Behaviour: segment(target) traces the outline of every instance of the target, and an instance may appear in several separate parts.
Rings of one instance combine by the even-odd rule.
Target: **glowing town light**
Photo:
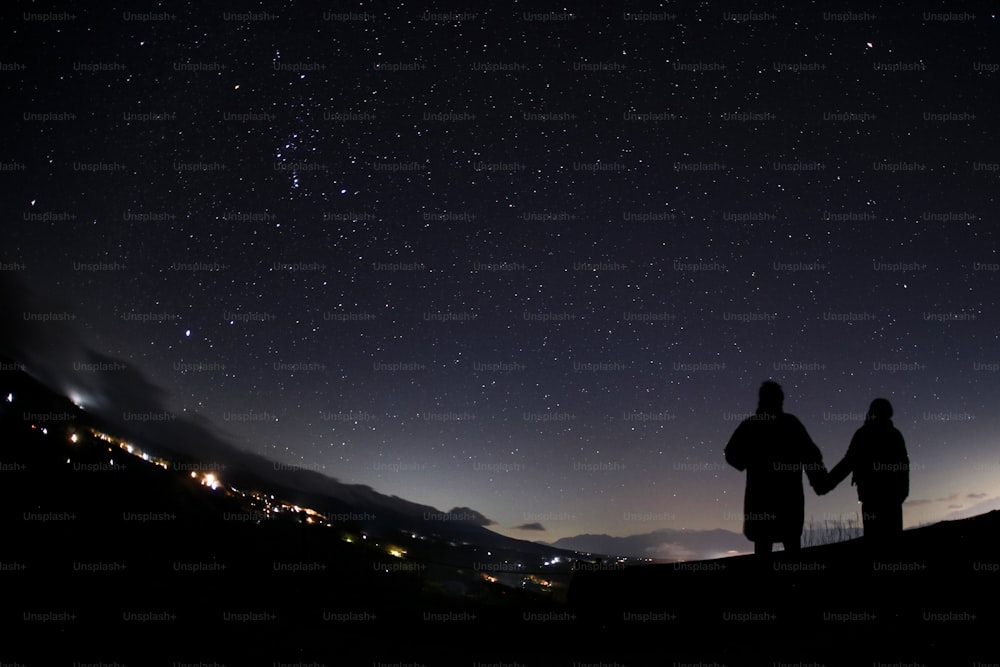
[[[76,433],[72,433],[69,438],[70,442],[74,443],[74,444],[78,442],[78,437]]]
[[[392,556],[397,558],[401,558],[405,555],[406,551],[395,547],[388,547],[388,553]]]
[[[208,486],[213,490],[217,489],[220,483],[214,474],[210,473],[206,473],[204,477],[204,484]]]
[[[197,475],[195,471],[191,471],[190,473],[190,477],[193,478],[197,478]]]
[[[8,393],[7,397],[6,395],[6,400],[8,403],[12,403],[14,398],[12,393]]]

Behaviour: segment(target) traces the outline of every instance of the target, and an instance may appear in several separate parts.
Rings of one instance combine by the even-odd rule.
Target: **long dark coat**
[[[798,419],[793,415],[781,412],[771,414],[758,410],[757,414],[744,420],[736,429],[725,449],[726,462],[741,471],[746,470],[747,475],[744,502],[743,534],[752,541],[776,542],[800,539],[804,522],[804,499],[802,476],[804,470],[814,488],[825,480],[826,471],[822,461],[822,454]]]

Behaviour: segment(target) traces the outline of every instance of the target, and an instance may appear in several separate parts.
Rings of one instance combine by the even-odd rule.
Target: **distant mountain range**
[[[662,529],[647,533],[622,537],[615,537],[604,534],[585,534],[559,539],[551,545],[557,548],[589,553],[673,561],[681,561],[717,558],[751,551],[750,544],[743,535],[722,529],[703,530]]]

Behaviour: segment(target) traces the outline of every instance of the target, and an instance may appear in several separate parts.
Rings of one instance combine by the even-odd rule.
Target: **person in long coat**
[[[768,380],[760,386],[758,407],[755,413],[740,423],[725,448],[725,460],[736,469],[747,473],[744,501],[743,534],[754,543],[757,555],[771,553],[774,542],[782,542],[786,551],[796,551],[800,548],[804,519],[804,498],[802,475],[805,471],[812,487],[820,494],[826,491],[827,473],[820,451],[796,416],[783,412],[784,392],[778,383]]]

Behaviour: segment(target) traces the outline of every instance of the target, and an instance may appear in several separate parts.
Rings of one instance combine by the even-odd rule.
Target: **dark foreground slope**
[[[0,426],[0,582],[2,586],[0,664],[43,665],[413,665],[692,665],[981,665],[997,663],[998,513],[907,531],[896,545],[874,553],[861,541],[808,549],[796,561],[777,555],[764,563],[745,557],[667,565],[634,566],[578,561],[567,590],[556,577],[485,569],[482,563],[499,563],[495,546],[372,532],[358,524],[308,525],[298,515],[262,520],[240,497],[218,491],[83,436],[82,419],[64,399],[42,393],[29,409],[7,410]],[[510,559],[534,556],[511,549]],[[69,439],[71,429],[82,435],[77,443]]]
[[[8,371],[0,405],[0,635],[0,665],[42,665],[355,664],[423,662],[438,655],[442,643],[473,639],[487,658],[489,647],[479,643],[480,629],[506,626],[514,612],[560,608],[570,574],[567,567],[558,582],[535,577],[531,570],[547,554],[570,554],[546,546],[504,538],[480,527],[449,520],[423,520],[412,512],[338,502],[322,517],[288,509],[277,488],[260,488],[245,496],[230,487],[209,488],[196,461],[187,461],[182,471],[133,454],[103,425],[62,397],[16,371]],[[522,563],[524,572],[509,572],[505,563]],[[314,492],[309,500],[326,500]]]
[[[624,647],[645,644],[655,634],[684,661],[697,663],[756,664],[981,665],[996,664],[1000,651],[995,631],[998,619],[997,594],[1000,589],[1000,512],[905,531],[894,544],[874,548],[862,539],[806,549],[796,558],[779,553],[765,562],[752,556],[578,573],[572,582],[568,603],[587,624],[613,636]]]

